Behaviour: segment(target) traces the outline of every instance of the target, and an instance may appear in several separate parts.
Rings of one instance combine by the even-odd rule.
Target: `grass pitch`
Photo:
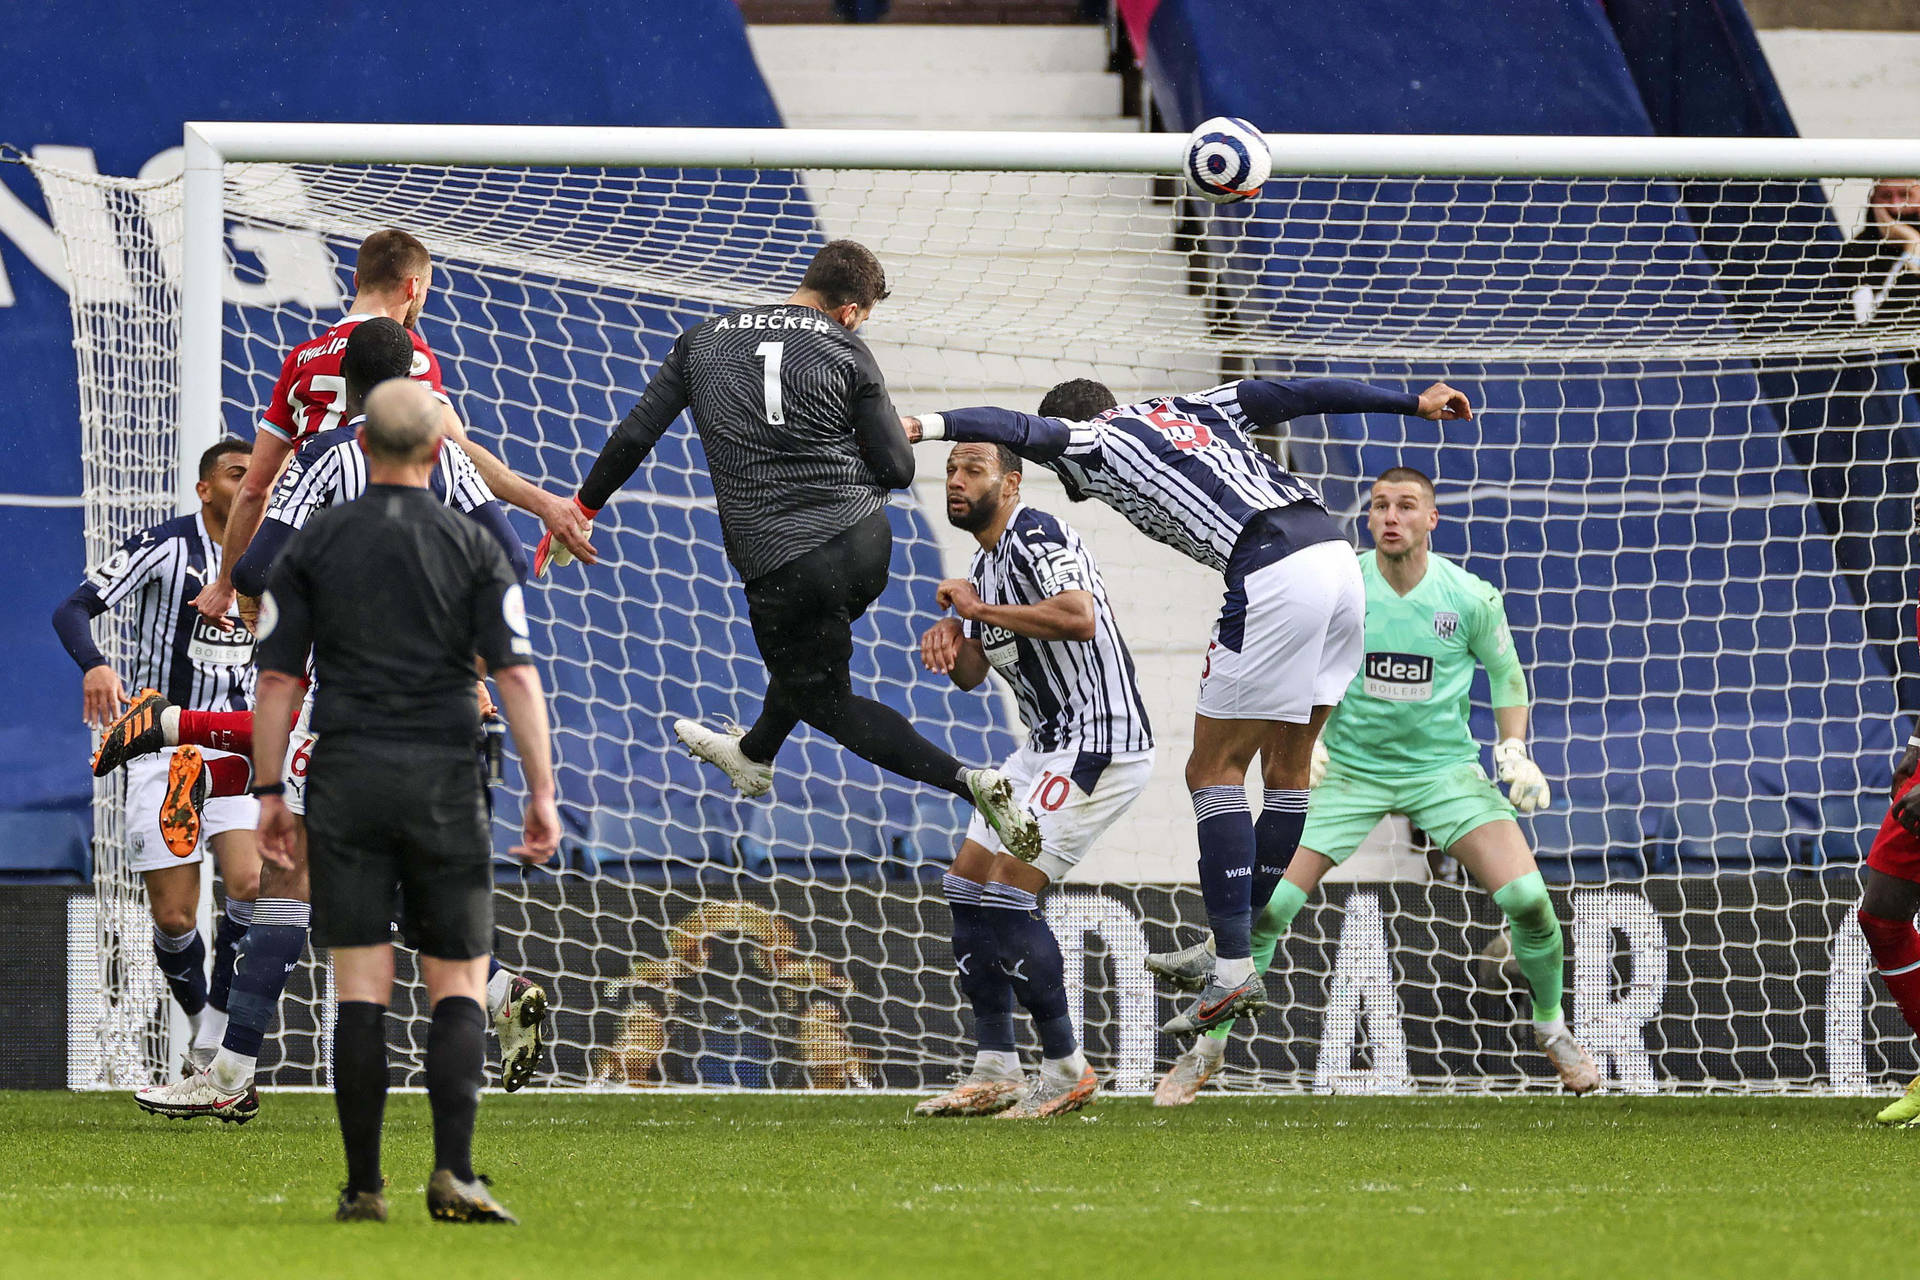
[[[425,1216],[423,1187],[431,1156],[426,1100],[414,1094],[389,1099],[386,1153],[392,1220],[385,1226],[330,1221],[342,1164],[329,1096],[265,1094],[261,1116],[242,1129],[143,1117],[123,1095],[11,1094],[0,1094],[0,1276],[142,1278],[378,1277],[383,1280],[708,1276],[849,1277],[1294,1277],[1831,1277],[1915,1275],[1913,1221],[1920,1198],[1919,1134],[1875,1130],[1868,1101],[1623,1099],[1413,1099],[1211,1098],[1183,1111],[1155,1111],[1143,1100],[1106,1101],[1082,1116],[1041,1123],[908,1121],[906,1098],[487,1096],[481,1111],[476,1163],[524,1222],[518,1229],[435,1224]]]

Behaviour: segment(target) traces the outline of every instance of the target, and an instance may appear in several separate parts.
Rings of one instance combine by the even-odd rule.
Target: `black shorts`
[[[795,691],[837,685],[850,687],[850,664],[853,648],[851,626],[882,593],[889,579],[893,531],[883,508],[811,551],[744,585],[750,622],[759,651],[773,682]]]
[[[309,769],[307,816],[313,942],[316,947],[356,947],[389,943],[394,920],[421,954],[438,959],[463,960],[488,955],[492,938],[490,837],[479,770],[473,748],[322,735],[316,743]]]

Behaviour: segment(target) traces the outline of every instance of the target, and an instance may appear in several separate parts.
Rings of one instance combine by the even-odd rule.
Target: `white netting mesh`
[[[1903,1040],[1873,996],[1848,910],[1893,743],[1915,412],[1901,364],[1920,342],[1905,280],[1871,244],[1847,245],[1828,206],[1857,209],[1868,185],[1362,177],[1275,181],[1252,208],[1197,212],[1154,176],[1056,173],[811,172],[231,165],[225,427],[248,432],[286,351],[337,316],[357,241],[386,224],[415,230],[436,254],[434,290],[421,325],[470,424],[522,474],[570,492],[674,336],[718,310],[784,297],[823,237],[848,234],[876,248],[895,289],[867,331],[903,411],[990,402],[1028,409],[1058,379],[1100,375],[1125,399],[1250,373],[1341,374],[1406,385],[1445,376],[1485,407],[1474,424],[1345,418],[1301,420],[1275,446],[1350,514],[1371,474],[1404,460],[1441,478],[1441,549],[1502,586],[1534,683],[1537,754],[1563,800],[1528,826],[1569,926],[1571,1016],[1626,1086],[1861,1089],[1905,1070]],[[667,745],[675,715],[753,717],[763,685],[691,430],[681,425],[600,522],[601,568],[561,571],[531,608],[553,698],[569,841],[562,872],[502,873],[501,954],[549,983],[557,1006],[556,1082],[918,1087],[948,1074],[964,1034],[936,885],[963,815],[802,731],[770,802],[744,804]],[[1528,1087],[1545,1082],[1490,901],[1430,877],[1402,840],[1362,855],[1359,886],[1304,914],[1276,964],[1276,1002],[1228,1080],[1358,1089]],[[1091,1053],[1123,1087],[1143,1087],[1169,1052],[1138,954],[1196,934],[1192,822],[1180,774],[1217,579],[1031,475],[1031,497],[1075,522],[1101,560],[1161,738],[1155,783],[1049,909],[1067,941]],[[962,569],[971,544],[947,528],[926,483],[896,507],[895,585],[863,625],[855,679],[975,762],[1012,747],[1008,707],[938,686],[911,657],[939,575]],[[154,289],[133,318],[77,306],[86,394],[169,460],[120,353],[171,326],[172,290]],[[276,1079],[318,1079],[324,1031],[308,975],[289,994]],[[90,493],[122,530],[164,511],[165,469],[143,475],[89,471]],[[112,491],[148,484],[138,513]]]

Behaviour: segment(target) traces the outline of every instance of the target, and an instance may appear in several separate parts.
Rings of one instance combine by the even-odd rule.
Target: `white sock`
[[[228,1021],[228,1014],[209,1005],[204,1010],[196,1031],[192,1046],[194,1050],[218,1049],[224,1036]]]
[[[489,978],[487,986],[487,1000],[489,1017],[497,1019],[506,1005],[512,981],[514,975],[502,968]]]
[[[224,1092],[231,1093],[238,1092],[248,1086],[253,1080],[257,1061],[255,1057],[241,1055],[222,1047],[216,1056],[209,1070],[209,1074],[214,1084]]]
[[[1560,1016],[1548,1021],[1535,1020],[1533,1024],[1536,1032],[1536,1036],[1544,1040],[1551,1038],[1556,1035],[1567,1033],[1568,1029],[1564,1016]]]
[[[200,1013],[187,1015],[187,1019],[191,1034],[190,1044],[198,1044],[206,1018],[215,1012],[210,1006],[204,1006]]]
[[[1020,1060],[1016,1051],[997,1051],[981,1050],[977,1053],[975,1065],[976,1069],[994,1072],[1001,1075],[1016,1076],[1021,1074]]]
[[[1087,1065],[1083,1051],[1076,1049],[1071,1056],[1060,1059],[1043,1059],[1041,1071],[1055,1078],[1076,1082],[1084,1075]]]
[[[181,709],[176,706],[168,706],[161,711],[159,721],[164,743],[167,747],[179,746],[179,724]]]
[[[1195,1045],[1197,1052],[1202,1056],[1218,1060],[1223,1058],[1227,1045],[1227,1041],[1209,1036],[1201,1036],[1196,1040]]]
[[[1216,956],[1214,972],[1214,981],[1216,985],[1227,987],[1235,987],[1251,978],[1255,973],[1254,962],[1251,957],[1230,959]]]

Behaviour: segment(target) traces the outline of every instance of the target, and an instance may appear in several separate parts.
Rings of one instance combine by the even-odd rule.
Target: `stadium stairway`
[[[1100,376],[1121,398],[1204,387],[1221,380],[1215,360],[1194,350],[1117,349],[1116,343],[1091,344],[1077,361],[959,347],[939,322],[952,308],[1004,297],[1009,308],[1043,294],[1050,314],[1074,315],[1076,297],[1094,298],[1103,333],[1205,331],[1202,300],[1188,293],[1188,258],[1173,242],[1173,205],[1155,195],[1153,179],[1010,174],[941,175],[802,173],[826,236],[858,238],[882,256],[894,294],[865,330],[903,413],[979,403],[1033,409],[1049,385],[1073,376]],[[750,43],[787,127],[1096,132],[1139,129],[1140,121],[1122,116],[1122,77],[1109,71],[1106,33],[1097,26],[921,26],[897,23],[873,26],[768,25],[749,27]],[[1216,576],[1145,540],[1099,503],[1071,507],[1050,474],[1029,471],[1025,489],[1034,503],[1067,515],[1099,556],[1120,624],[1132,648],[1160,746],[1156,779],[1125,822],[1108,834],[1080,872],[1088,878],[1160,881],[1192,879],[1196,851],[1181,769],[1190,737],[1192,700],[1207,636],[1223,591]],[[964,573],[976,545],[942,516],[943,455],[923,450],[916,496],[940,542],[946,573]],[[1091,243],[1145,220],[1166,226],[1164,250],[1109,259],[1086,251]],[[886,67],[859,79],[857,93],[830,67]],[[992,211],[965,219],[954,216],[959,205]],[[1017,725],[1010,699],[1002,720]]]

